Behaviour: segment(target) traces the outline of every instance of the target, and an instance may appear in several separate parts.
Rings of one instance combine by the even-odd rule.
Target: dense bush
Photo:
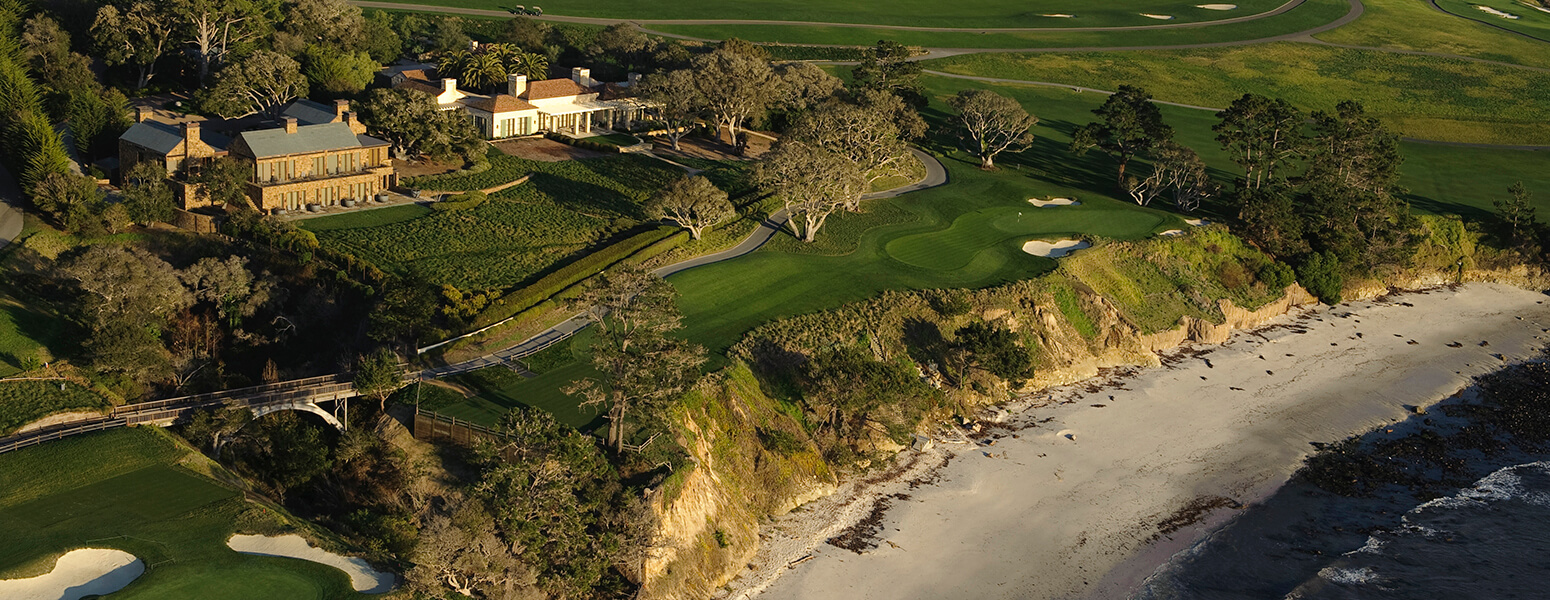
[[[1296,278],[1292,268],[1287,264],[1276,261],[1266,263],[1259,268],[1256,274],[1257,278],[1270,289],[1277,290],[1283,290],[1288,286],[1295,282]]]
[[[1309,254],[1297,270],[1298,280],[1307,291],[1324,303],[1331,305],[1337,304],[1342,300],[1343,277],[1338,259],[1332,252]]]
[[[832,46],[796,46],[776,44],[759,45],[768,52],[773,60],[802,61],[810,60],[821,61],[862,61],[869,55],[870,48],[864,47]]]
[[[483,204],[488,200],[487,195],[479,191],[473,191],[451,196],[432,204],[431,208],[436,211],[443,212],[465,210],[475,208]]]

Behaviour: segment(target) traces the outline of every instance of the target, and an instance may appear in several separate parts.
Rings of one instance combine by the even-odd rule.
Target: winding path
[[[462,362],[423,370],[418,374],[422,378],[437,378],[496,365],[508,365],[513,361],[533,354],[570,337],[591,324],[585,314],[578,314],[515,345],[488,355]],[[733,259],[752,253],[773,238],[785,225],[790,217],[784,208],[767,217],[743,242],[730,249],[664,266],[654,271],[657,276],[665,277],[697,267]],[[926,168],[926,175],[918,182],[889,190],[864,194],[861,199],[867,200],[893,197],[946,184],[949,178],[945,168],[934,156],[912,147],[911,151]]]

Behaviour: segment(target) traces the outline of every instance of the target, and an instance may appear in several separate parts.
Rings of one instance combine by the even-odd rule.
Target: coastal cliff
[[[918,429],[950,416],[973,419],[981,406],[1092,378],[1111,368],[1159,366],[1162,353],[1185,345],[1223,343],[1234,331],[1255,328],[1317,300],[1295,282],[1273,288],[1272,260],[1217,225],[1183,236],[1131,242],[1104,242],[1063,260],[1054,272],[991,289],[893,292],[837,309],[779,320],[753,330],[731,352],[737,362],[695,393],[677,414],[682,445],[693,455],[695,467],[661,487],[654,500],[662,537],[645,573],[642,598],[705,599],[744,570],[758,547],[760,522],[834,491],[839,465],[831,465],[806,434],[808,421],[797,402],[769,397],[761,369],[841,346],[863,348],[879,361],[907,361],[946,398],[944,404],[915,424]],[[1458,281],[1493,282],[1538,289],[1550,286],[1543,271],[1477,247],[1469,236],[1433,236],[1421,245],[1410,265],[1346,282],[1347,300],[1368,300],[1400,290],[1433,287]],[[972,322],[1010,330],[1029,352],[1034,373],[1018,382],[983,373],[950,377],[931,350]],[[765,431],[782,430],[800,443],[800,452],[772,452]],[[883,436],[875,436],[860,448],[876,458],[901,449]],[[1455,224],[1440,221],[1431,226],[1446,230]]]

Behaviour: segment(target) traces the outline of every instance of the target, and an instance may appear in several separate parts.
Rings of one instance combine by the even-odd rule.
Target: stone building
[[[485,138],[496,139],[548,132],[556,132],[574,136],[591,135],[594,127],[612,128],[642,118],[651,105],[630,97],[624,92],[639,79],[633,73],[626,82],[606,83],[592,79],[590,69],[577,67],[572,69],[571,77],[528,82],[526,76],[511,74],[503,90],[486,96],[459,89],[455,78],[430,79],[431,73],[425,70],[407,70],[394,74],[390,81],[395,87],[422,91],[432,96],[442,110],[460,110],[468,115]]]

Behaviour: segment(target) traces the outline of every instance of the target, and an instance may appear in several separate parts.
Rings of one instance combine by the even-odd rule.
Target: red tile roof
[[[551,79],[542,81],[530,82],[522,97],[527,100],[536,100],[578,95],[592,92],[570,79]]]
[[[506,94],[499,94],[489,98],[472,97],[462,100],[463,103],[473,108],[492,113],[501,113],[535,109],[537,107],[514,96]]]

